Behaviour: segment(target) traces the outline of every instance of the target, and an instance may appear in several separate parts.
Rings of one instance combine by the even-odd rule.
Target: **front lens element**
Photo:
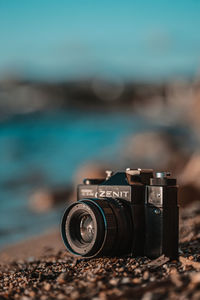
[[[94,223],[92,219],[91,215],[87,214],[85,214],[81,217],[80,224],[80,234],[84,242],[89,243],[91,242],[94,236]]]

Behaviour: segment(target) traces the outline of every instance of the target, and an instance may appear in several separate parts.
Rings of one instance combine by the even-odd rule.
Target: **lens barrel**
[[[62,220],[61,228],[63,240],[68,250],[73,254],[84,257],[106,256],[105,255],[111,256],[127,254],[131,251],[131,241],[132,225],[130,212],[130,208],[126,203],[121,200],[113,199],[83,199],[67,207]]]

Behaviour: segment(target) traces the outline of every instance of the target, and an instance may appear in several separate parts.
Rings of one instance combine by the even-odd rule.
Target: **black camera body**
[[[119,256],[123,255],[140,256],[146,256],[150,258],[156,258],[163,254],[171,259],[176,259],[178,256],[178,230],[179,218],[177,200],[177,190],[176,179],[171,178],[167,172],[159,172],[154,175],[151,169],[128,169],[124,172],[118,172],[114,174],[110,171],[107,172],[107,178],[101,179],[85,179],[83,184],[78,186],[77,195],[77,201],[67,208],[62,221],[62,234],[64,242],[69,251],[76,255],[84,257],[109,256]]]

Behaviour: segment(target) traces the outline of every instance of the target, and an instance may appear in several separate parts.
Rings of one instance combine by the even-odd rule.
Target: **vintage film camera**
[[[107,177],[103,179],[85,179],[83,183],[78,186],[77,195],[78,201],[70,205],[66,210],[63,217],[61,228],[63,241],[68,250],[75,255],[81,256],[86,258],[100,256],[119,256],[123,255],[140,256],[146,256],[150,258],[156,258],[163,254],[171,259],[176,259],[178,256],[178,230],[179,218],[177,200],[177,190],[176,179],[171,178],[169,173],[165,172],[158,172],[154,174],[152,169],[126,169],[126,172],[118,172],[114,174],[110,171],[107,171]]]

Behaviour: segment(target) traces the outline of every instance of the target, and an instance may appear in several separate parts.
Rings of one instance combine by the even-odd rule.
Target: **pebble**
[[[48,296],[44,295],[42,295],[40,299],[41,300],[48,300]]]
[[[147,292],[143,295],[142,300],[152,300],[153,298],[153,294],[151,292]]]
[[[20,299],[23,300],[30,300],[30,298],[26,296],[24,296]]]
[[[135,274],[137,275],[141,274],[141,269],[140,268],[136,268],[134,271]]]
[[[30,297],[34,298],[36,294],[35,293],[34,291],[30,291],[29,293]]]
[[[57,279],[57,281],[59,284],[63,284],[66,283],[67,275],[64,273],[62,273],[62,275],[61,273]]]
[[[132,282],[135,284],[140,284],[141,283],[141,279],[139,278],[133,278]]]
[[[47,282],[44,286],[44,288],[47,292],[48,291],[51,289],[51,285],[48,283]]]
[[[149,276],[149,272],[147,271],[145,271],[143,275],[143,279],[146,280],[148,280]]]
[[[119,280],[118,278],[113,278],[108,282],[112,285],[115,286],[118,284]]]
[[[193,290],[196,286],[200,284],[200,272],[196,273],[191,273],[190,276],[190,280],[191,280],[189,285],[189,289]]]
[[[121,284],[129,284],[131,281],[131,279],[127,277],[124,277],[123,279],[122,277]]]
[[[66,295],[62,294],[58,294],[57,298],[55,298],[59,300],[66,299]]]
[[[183,283],[180,278],[180,274],[179,276],[178,272],[174,273],[171,274],[171,279],[175,286],[177,286],[179,289],[183,284]]]
[[[79,299],[80,297],[80,295],[78,291],[75,291],[71,293],[70,297],[73,299]]]
[[[124,271],[124,267],[123,267],[116,269],[118,272],[123,272]]]

